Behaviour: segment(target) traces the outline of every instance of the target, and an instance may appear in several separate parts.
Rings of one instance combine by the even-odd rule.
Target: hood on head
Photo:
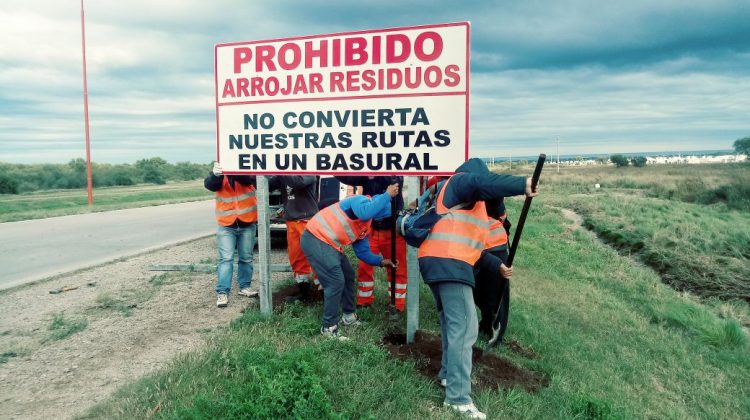
[[[483,160],[476,158],[471,158],[462,164],[456,169],[455,173],[462,173],[460,172],[479,174],[489,174],[490,172]]]

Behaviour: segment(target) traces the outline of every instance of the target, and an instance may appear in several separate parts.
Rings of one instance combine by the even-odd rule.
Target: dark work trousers
[[[499,343],[501,342],[506,330],[508,321],[510,301],[510,283],[508,279],[501,278],[499,272],[490,272],[480,269],[475,278],[474,298],[475,304],[480,308],[481,318],[479,324],[479,332],[492,335],[492,327],[493,319],[497,315],[496,321],[500,323]],[[507,263],[507,250],[490,252],[502,260],[503,263]],[[499,312],[495,312],[499,306]]]
[[[340,307],[344,314],[350,314],[355,312],[355,273],[353,268],[345,255],[305,230],[301,237],[301,247],[310,264],[317,275],[324,292],[324,311],[322,323],[323,327],[337,326]]]

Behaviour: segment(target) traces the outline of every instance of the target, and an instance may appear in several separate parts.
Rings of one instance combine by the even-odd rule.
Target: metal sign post
[[[414,343],[416,330],[419,328],[419,305],[420,273],[417,258],[417,249],[407,245],[407,275],[408,279],[407,292],[407,323],[406,338],[407,344]],[[406,203],[410,203],[416,200],[419,196],[419,177],[413,176],[405,177],[405,182],[407,193]]]
[[[259,175],[256,179],[257,207],[258,215],[258,242],[259,260],[256,266],[258,269],[258,278],[260,282],[260,310],[262,314],[270,316],[272,313],[272,301],[270,247],[270,217],[268,209],[269,197],[269,189],[267,177]]]

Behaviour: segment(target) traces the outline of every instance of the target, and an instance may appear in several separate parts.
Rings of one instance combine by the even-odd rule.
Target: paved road
[[[215,231],[215,220],[213,216],[213,200],[184,203],[51,218],[7,223],[0,223],[0,290],[98,264],[172,244],[209,235]]]

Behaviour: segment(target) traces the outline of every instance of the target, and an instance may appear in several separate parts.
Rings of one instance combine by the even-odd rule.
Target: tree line
[[[168,181],[183,181],[203,178],[210,169],[210,164],[183,162],[172,164],[159,157],[138,160],[135,164],[99,164],[92,161],[92,182],[95,187],[126,186],[144,183],[159,184],[164,184]],[[0,163],[0,194],[15,194],[52,189],[70,189],[85,188],[87,184],[86,173],[86,161],[81,158],[70,160],[67,164],[22,164]]]

